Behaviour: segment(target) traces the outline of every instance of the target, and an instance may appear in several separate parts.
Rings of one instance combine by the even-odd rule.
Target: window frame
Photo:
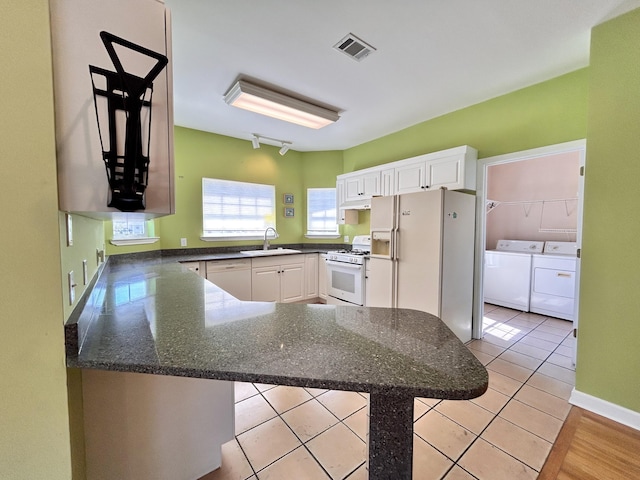
[[[150,219],[143,213],[132,212],[128,213],[114,213],[111,218],[112,226],[112,236],[109,241],[112,245],[119,246],[132,245],[151,244],[156,242],[161,238],[154,236],[155,227]],[[132,233],[128,234],[120,233],[116,231],[116,225],[124,222],[132,225],[130,229]],[[138,230],[141,228],[143,232],[133,233],[134,230]]]
[[[268,227],[276,228],[277,215],[276,214],[276,189],[275,185],[222,179],[218,178],[202,177],[201,205],[202,209],[202,231],[201,240],[208,241],[264,240],[264,233]],[[216,208],[214,202],[205,202],[205,193],[208,188],[213,188],[211,185],[207,186],[207,182],[223,182],[228,188],[232,188],[234,183],[237,189],[256,187],[261,188],[268,187],[271,191],[270,205],[263,205],[271,210],[264,222],[264,228],[256,228],[245,230],[249,234],[239,234],[240,230],[235,230],[236,234],[219,235],[214,232],[223,232],[223,230],[205,230],[205,224],[206,218],[205,207],[207,204],[212,205]],[[243,206],[239,201],[238,208],[256,207],[247,203]],[[271,230],[267,238],[274,240],[275,236]],[[256,194],[252,199],[266,198]],[[271,221],[267,218],[271,216]]]
[[[336,197],[336,191],[335,187],[313,187],[307,188],[306,205],[306,229],[305,238],[339,238],[340,236],[337,213],[337,206],[335,201]],[[311,197],[313,191],[325,191],[327,196],[326,202],[332,206],[335,213],[335,230],[330,230],[326,229],[322,230],[310,230],[310,223],[314,212],[310,210],[313,203]]]

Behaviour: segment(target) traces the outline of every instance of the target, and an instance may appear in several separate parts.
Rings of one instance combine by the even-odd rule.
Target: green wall
[[[284,156],[278,154],[279,148],[263,144],[260,149],[253,149],[251,142],[181,127],[175,128],[176,215],[157,219],[157,227],[163,249],[180,248],[180,238],[187,238],[188,247],[212,247],[238,244],[240,242],[207,242],[200,240],[202,229],[202,212],[201,185],[202,177],[270,184],[276,185],[276,227],[280,237],[271,244],[303,243],[306,229],[306,188],[312,186],[318,187],[335,186],[335,176],[342,171],[342,152],[316,152],[308,154],[291,150]],[[284,217],[283,196],[286,192],[294,195],[295,217]],[[259,245],[260,241],[240,243]]]
[[[107,254],[117,254],[158,249],[180,248],[180,238],[186,238],[188,248],[234,245],[241,242],[205,242],[201,240],[201,177],[206,177],[271,184],[276,185],[277,229],[281,237],[273,243],[318,242],[303,238],[306,227],[306,188],[335,186],[335,175],[421,154],[467,144],[479,149],[479,157],[484,157],[582,138],[586,135],[586,105],[588,81],[588,69],[583,69],[437,118],[344,151],[298,152],[291,150],[283,157],[277,153],[278,148],[267,145],[255,150],[249,141],[175,126],[176,215],[156,219],[156,230],[161,242],[148,246],[114,247],[108,243],[111,233],[110,221],[105,224]],[[369,229],[369,211],[360,211],[358,224],[341,226],[341,234],[352,240],[354,235],[367,234]],[[292,218],[284,218],[282,200],[283,193],[294,193],[296,215]],[[260,244],[255,241],[241,243]]]
[[[586,169],[578,354],[577,390],[628,408],[640,413],[640,294],[640,258],[636,251],[640,232],[638,185],[640,178],[640,9],[593,28],[592,35]]]
[[[2,138],[0,142],[0,195],[3,233],[0,237],[0,270],[4,279],[0,294],[0,476],[3,480],[26,479],[68,480],[71,476],[71,460],[63,329],[64,313],[62,300],[61,261],[59,234],[49,17],[48,0],[26,0],[19,2],[4,2],[0,19],[0,130]]]
[[[253,180],[274,179],[279,193],[300,194],[325,173],[329,179],[336,174],[465,143],[479,148],[481,157],[587,137],[588,141],[577,388],[581,391],[640,412],[640,393],[637,375],[640,358],[639,300],[636,291],[640,278],[637,254],[622,255],[618,252],[633,252],[640,229],[636,211],[635,184],[639,177],[640,73],[640,11],[634,11],[593,30],[591,68],[573,73],[409,128],[343,152],[289,153],[280,160],[273,148],[263,146],[260,152],[251,151],[249,142],[176,128],[177,188],[184,193],[184,199],[178,199],[178,215],[156,221],[157,232],[163,237],[162,248],[178,246],[180,236],[187,236],[190,246],[200,246],[199,180],[192,178],[203,173],[248,180],[245,169]],[[53,105],[48,8],[47,0],[29,0],[7,3],[0,18],[0,61],[11,68],[0,68],[0,92],[7,93],[0,98],[0,143],[2,220],[8,231],[0,237],[0,267],[6,283],[0,291],[2,359],[0,371],[0,478],[12,480],[38,478],[55,479],[82,478],[81,436],[78,424],[67,412],[79,413],[77,372],[65,370],[63,324],[72,306],[65,304],[65,278],[67,269],[81,269],[81,262],[105,241],[103,224],[74,216],[74,247],[65,247],[62,216],[57,209]],[[298,212],[289,225],[278,221],[284,241],[297,240],[304,227]],[[610,249],[611,235],[616,235],[616,249]],[[296,197],[295,209],[303,208],[301,197]],[[195,203],[189,188],[197,184]],[[184,161],[193,154],[194,165]],[[326,161],[326,171],[318,165]]]
[[[59,212],[58,216],[59,230],[59,240],[61,247],[61,282],[63,286],[63,296],[64,318],[67,319],[87,286],[83,282],[83,260],[87,260],[89,282],[96,273],[99,266],[97,259],[96,250],[102,249],[104,244],[104,222],[79,215],[72,215],[73,245],[67,246],[66,223],[64,212]],[[68,275],[70,271],[74,271],[74,278],[77,285],[75,289],[76,297],[72,306],[68,300]]]
[[[451,113],[344,151],[306,152],[289,151],[283,158],[277,152],[277,147],[264,146],[255,151],[248,141],[180,127],[175,127],[176,189],[176,215],[157,220],[161,243],[148,247],[107,247],[107,253],[114,254],[158,248],[180,248],[180,238],[187,238],[189,248],[231,245],[238,242],[201,242],[201,178],[205,176],[233,180],[275,184],[278,209],[277,226],[280,237],[275,243],[293,243],[304,242],[306,202],[305,193],[308,187],[335,186],[335,175],[413,156],[466,144],[478,149],[480,158],[583,138],[586,134],[586,120],[588,77],[587,68]],[[369,211],[360,211],[358,224],[341,226],[341,234],[350,236],[369,233]],[[296,214],[294,218],[283,218],[281,198],[283,193],[294,193]],[[109,223],[105,229],[108,237],[111,228]]]
[[[565,75],[447,114],[375,140],[349,149],[344,152],[344,173],[393,161],[463,145],[469,145],[477,149],[479,158],[483,158],[584,138],[586,133],[587,94],[588,88],[588,69],[581,69]]]
[[[393,161],[463,145],[469,145],[477,149],[481,158],[584,138],[586,134],[586,125],[588,70],[583,69],[442,116],[344,151],[344,173]],[[359,225],[345,226],[344,235],[368,234],[369,211],[359,212]]]

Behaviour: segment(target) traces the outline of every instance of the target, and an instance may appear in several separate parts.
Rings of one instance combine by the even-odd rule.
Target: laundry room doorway
[[[584,175],[586,140],[578,140],[479,160],[477,172],[477,206],[476,263],[474,283],[474,315],[473,338],[483,338],[492,321],[485,313],[485,296],[490,293],[491,304],[487,303],[490,308],[515,309],[514,313],[529,312],[573,322],[573,330],[577,329],[578,318],[581,236],[582,228]],[[530,269],[516,272],[504,268],[504,260],[494,261],[494,252],[514,247],[499,240],[516,240],[527,245],[531,244]],[[495,300],[493,292],[502,290],[499,281],[509,288],[511,283],[518,282],[521,276],[523,285],[514,306],[505,287],[506,298]],[[572,358],[575,364],[575,348]]]

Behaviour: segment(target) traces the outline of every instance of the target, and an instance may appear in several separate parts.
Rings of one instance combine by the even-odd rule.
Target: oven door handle
[[[330,260],[327,260],[326,263],[327,265],[334,266],[339,268],[358,269],[362,269],[363,265],[359,264],[352,264],[344,262],[338,262]]]

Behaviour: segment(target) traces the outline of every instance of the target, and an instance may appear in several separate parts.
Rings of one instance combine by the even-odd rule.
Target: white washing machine
[[[575,320],[575,300],[577,284],[576,282],[577,246],[576,242],[555,242],[547,241],[543,253],[533,255],[532,264],[532,276],[530,300],[530,311],[571,321]]]
[[[523,311],[529,311],[530,303],[532,255],[543,251],[544,242],[540,241],[510,240],[499,240],[495,250],[487,250],[485,254],[484,277],[483,289],[485,302]]]

